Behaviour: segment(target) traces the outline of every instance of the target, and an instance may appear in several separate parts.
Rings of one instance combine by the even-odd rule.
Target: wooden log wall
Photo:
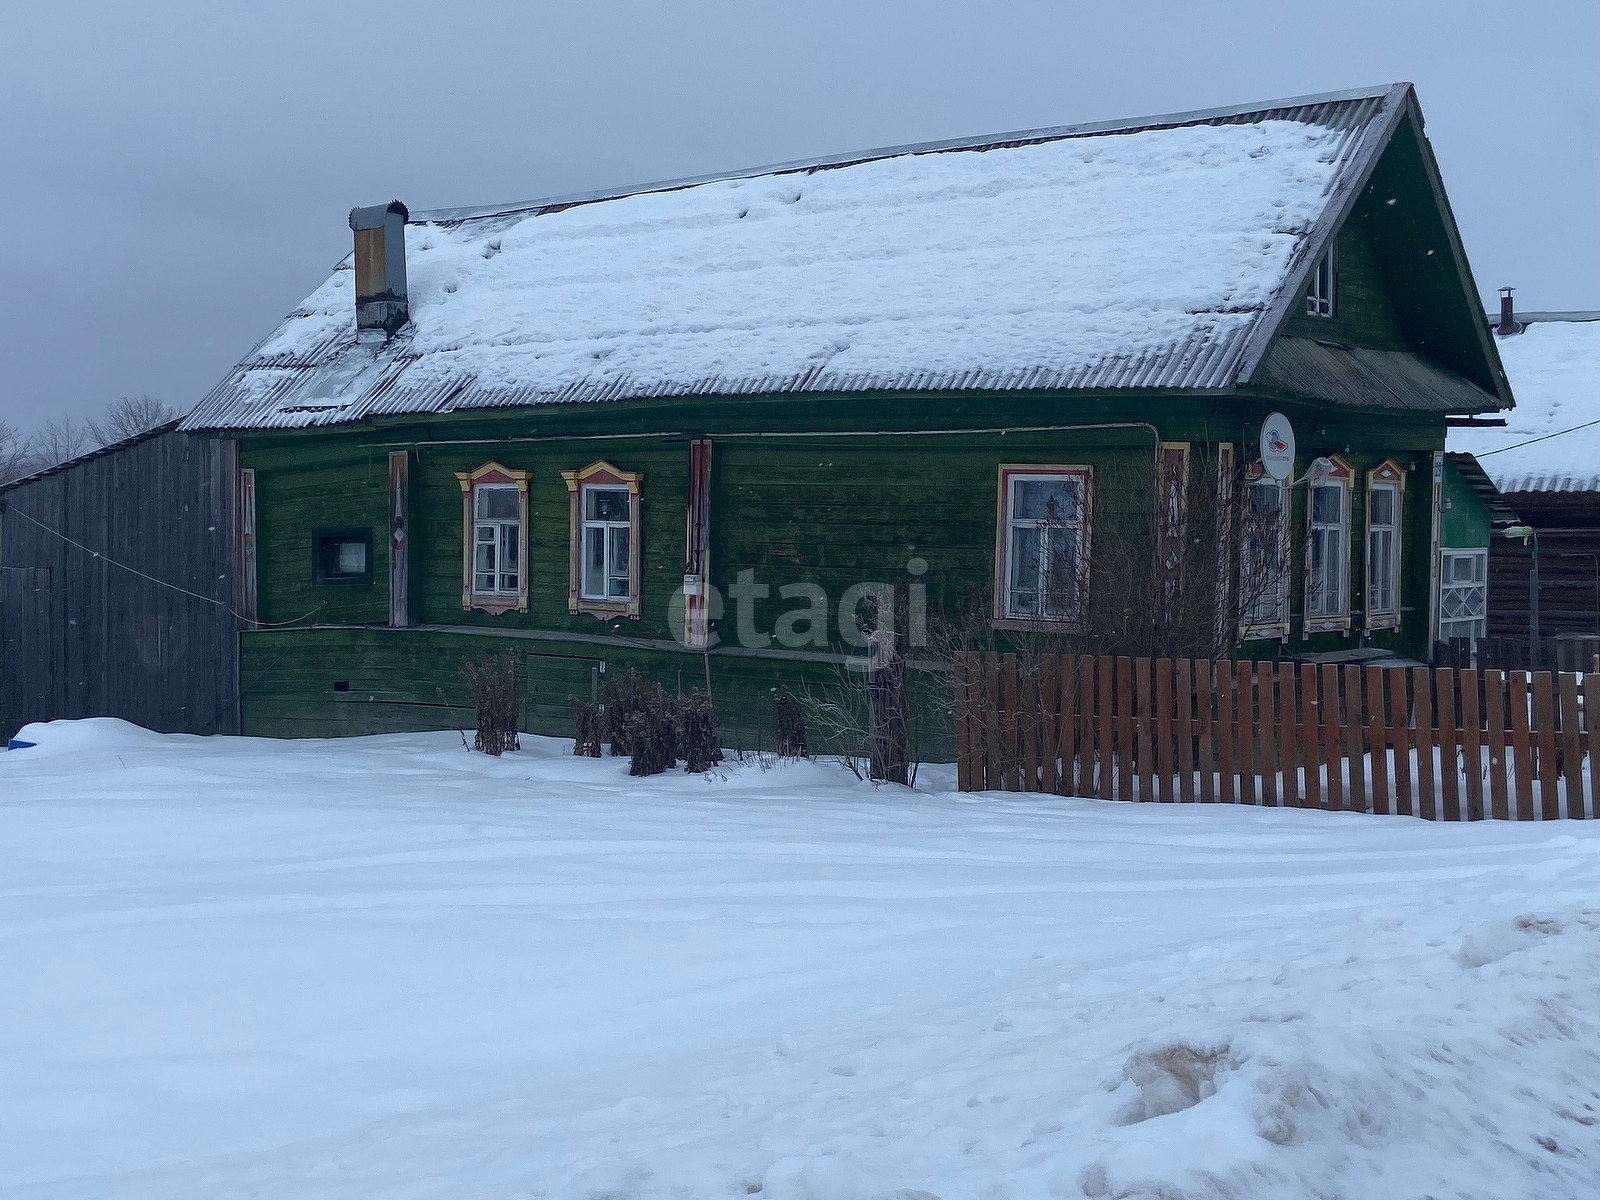
[[[1008,790],[1142,801],[1224,803],[1345,810],[1446,820],[1595,818],[1595,764],[1600,748],[1600,672],[1538,672],[1126,658],[962,653],[955,660],[957,765],[960,790]]]
[[[167,429],[0,491],[0,737],[8,737],[26,722],[113,715],[161,732],[222,733],[238,731],[238,625],[235,617],[237,456],[234,444]]]

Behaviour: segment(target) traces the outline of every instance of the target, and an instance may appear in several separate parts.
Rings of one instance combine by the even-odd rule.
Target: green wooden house
[[[1228,652],[1266,658],[1427,656],[1435,638],[1446,426],[1512,404],[1410,84],[1252,106],[920,145],[507,207],[410,213],[401,203],[353,211],[354,252],[194,410],[183,427],[239,441],[246,600],[256,624],[241,635],[241,719],[246,733],[310,736],[465,725],[461,661],[507,647],[525,655],[528,727],[559,732],[601,672],[633,667],[671,686],[711,686],[730,741],[754,743],[775,689],[829,676],[861,652],[860,601],[895,589],[907,598],[914,672],[935,681],[941,664],[919,633],[957,609],[997,639],[1096,637],[1092,613],[1120,608],[1121,631],[1156,628],[1181,590],[1209,573]],[[1272,412],[1292,425],[1298,449],[1282,481],[1262,462],[1262,420]],[[1206,505],[1250,518],[1242,546],[1200,536]],[[1269,581],[1240,604],[1242,562]]]

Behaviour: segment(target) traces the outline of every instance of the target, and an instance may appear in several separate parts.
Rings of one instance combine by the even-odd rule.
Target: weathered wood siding
[[[245,444],[244,464],[258,472],[261,619],[345,628],[245,634],[244,717],[246,732],[305,735],[467,725],[456,674],[463,659],[511,644],[528,654],[529,728],[555,733],[568,727],[568,695],[587,696],[593,670],[636,668],[667,686],[701,686],[709,669],[723,727],[734,742],[758,743],[775,688],[833,676],[840,655],[854,650],[838,630],[838,600],[855,583],[910,583],[909,561],[925,560],[929,610],[951,609],[994,583],[998,468],[1002,462],[1094,466],[1094,546],[1120,525],[1147,531],[1153,515],[1155,438],[1204,445],[1248,442],[1267,407],[1284,407],[1298,424],[1303,457],[1340,452],[1361,472],[1392,456],[1409,468],[1404,503],[1405,618],[1400,632],[1375,634],[1373,643],[1415,654],[1425,650],[1430,453],[1443,443],[1442,420],[1424,415],[1359,413],[1236,398],[920,397],[822,402],[799,398],[566,407],[531,414],[456,417],[410,426],[260,437]],[[600,460],[643,475],[642,616],[602,620],[568,611],[569,506],[561,473]],[[752,604],[754,630],[772,635],[778,616],[804,604],[781,589],[798,582],[821,586],[831,602],[823,642],[796,650],[771,643],[754,655],[740,645],[731,602],[715,625],[721,643],[703,656],[678,645],[670,606],[685,571],[690,442],[703,435],[715,443],[711,484],[711,583],[727,598],[743,571],[769,590]],[[529,612],[462,611],[462,500],[456,475],[491,461],[530,472]],[[411,455],[412,631],[387,631],[388,455],[400,447]],[[311,537],[316,527],[367,525],[374,531],[373,584],[321,588],[312,582]],[[1356,644],[1361,634],[1299,638],[1305,510],[1297,488],[1293,515],[1295,624],[1289,652],[1335,650]],[[1365,492],[1358,484],[1353,500],[1350,567],[1355,611],[1362,605]],[[1113,425],[1123,428],[920,435],[893,431],[968,426]],[[930,700],[929,728],[948,745],[948,704]],[[1276,658],[1276,641],[1252,644],[1246,652]]]
[[[234,601],[237,454],[233,443],[169,431],[0,492],[0,626],[0,734],[8,736],[25,722],[113,715],[162,732],[237,732],[237,623],[229,611]],[[146,579],[134,570],[221,603],[208,603]],[[71,545],[34,521],[88,548]]]

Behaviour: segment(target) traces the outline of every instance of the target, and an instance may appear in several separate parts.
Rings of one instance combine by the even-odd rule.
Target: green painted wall
[[[1441,522],[1441,546],[1460,548],[1480,548],[1489,546],[1492,539],[1492,514],[1487,506],[1450,462],[1446,459],[1443,495],[1444,509]]]
[[[1385,350],[1405,350],[1407,345],[1398,314],[1390,297],[1378,258],[1374,252],[1363,220],[1359,216],[1347,222],[1338,233],[1338,265],[1335,316],[1331,318],[1314,318],[1298,314],[1287,323],[1282,332],[1292,336],[1310,337],[1341,344]]]

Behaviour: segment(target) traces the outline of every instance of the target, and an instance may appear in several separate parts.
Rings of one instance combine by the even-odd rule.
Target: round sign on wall
[[[1272,412],[1263,420],[1260,435],[1260,459],[1264,472],[1275,480],[1284,480],[1292,474],[1296,451],[1295,435],[1291,423],[1282,413]]]

